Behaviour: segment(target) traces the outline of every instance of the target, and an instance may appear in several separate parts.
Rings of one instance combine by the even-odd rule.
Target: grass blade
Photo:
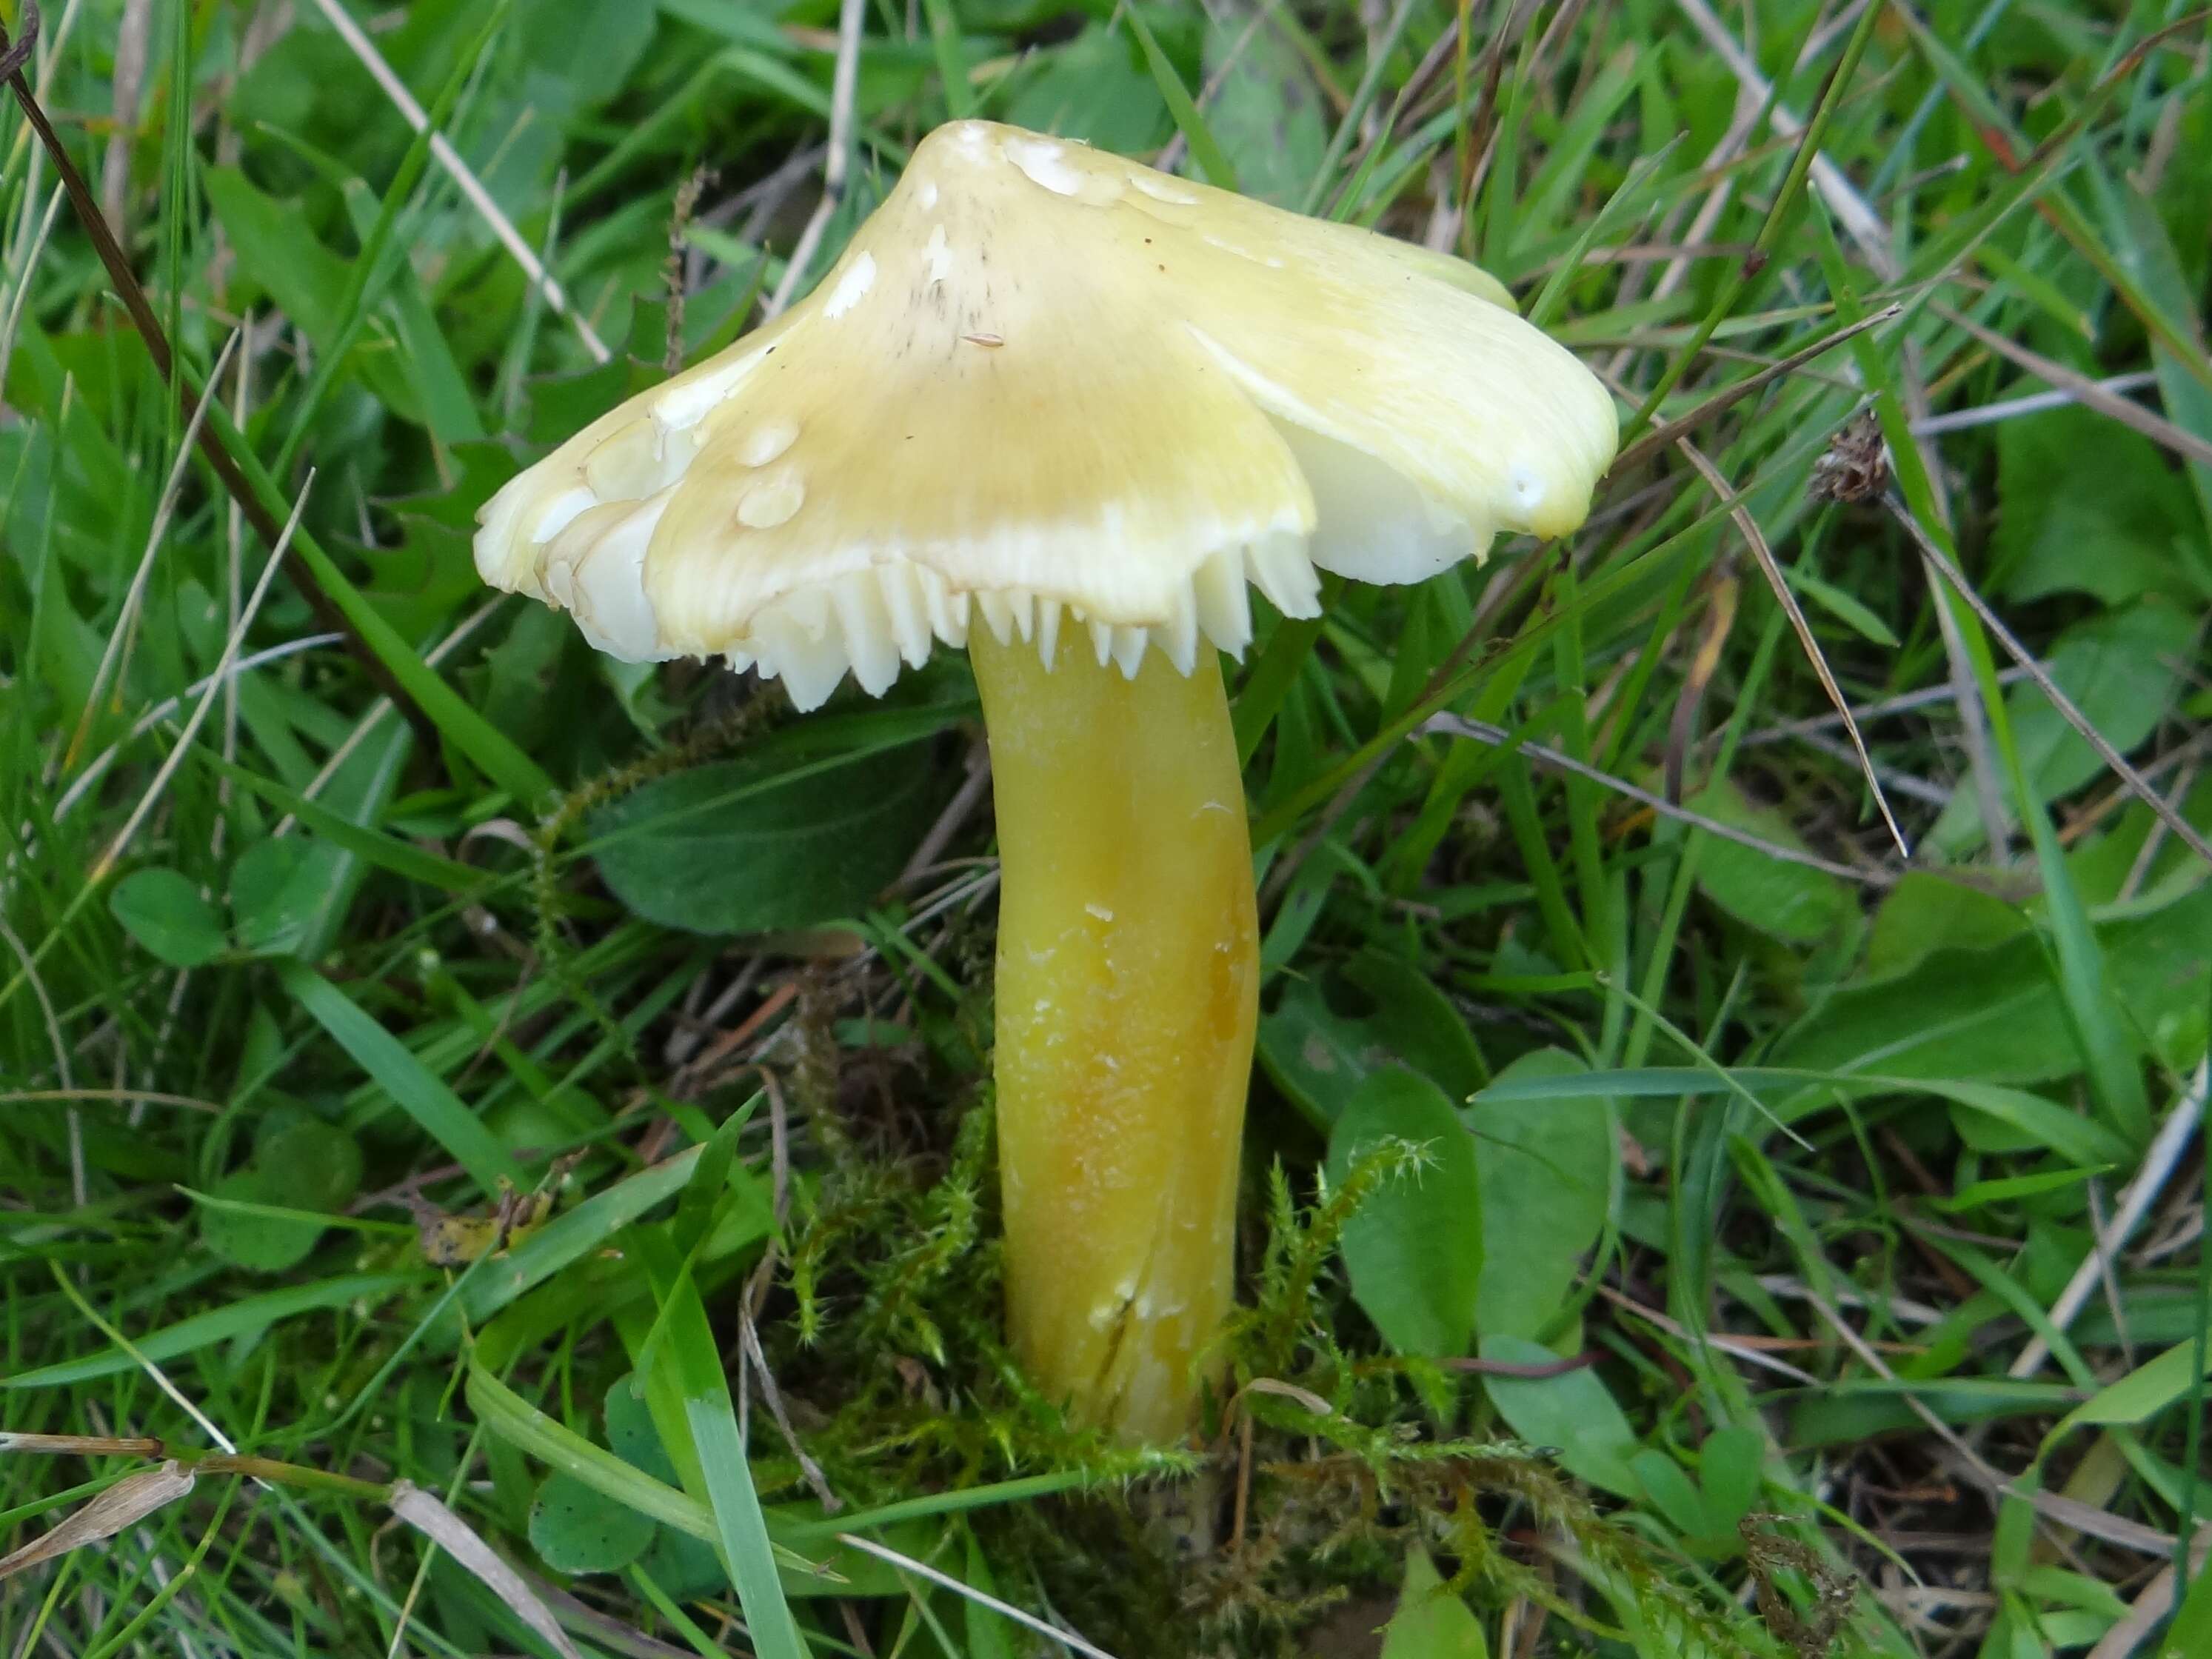
[[[288,961],[278,964],[277,975],[287,991],[398,1105],[467,1171],[487,1199],[495,1199],[514,1160],[474,1113],[396,1038],[335,984],[301,962]]]
[[[1138,40],[1153,78],[1192,155],[1212,183],[1223,190],[1237,189],[1236,172],[1137,7],[1131,6],[1121,12]]]
[[[805,1659],[808,1651],[777,1574],[775,1553],[752,1477],[722,1361],[696,1282],[662,1239],[640,1241],[670,1325],[654,1366],[657,1382],[672,1387],[679,1400],[715,1522],[716,1534],[759,1659]]]

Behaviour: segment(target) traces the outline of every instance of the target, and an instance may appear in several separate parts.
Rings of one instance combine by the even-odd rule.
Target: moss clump
[[[807,1200],[787,1278],[789,1301],[763,1334],[807,1447],[837,1490],[865,1504],[1024,1475],[1067,1475],[1072,1491],[969,1515],[1000,1595],[1060,1616],[1113,1651],[1291,1655],[1334,1609],[1388,1608],[1413,1541],[1446,1562],[1455,1587],[1498,1604],[1521,1597],[1596,1646],[1631,1618],[1684,1652],[1778,1653],[1765,1632],[1720,1596],[1697,1595],[1682,1564],[1595,1509],[1541,1450],[1449,1430],[1473,1409],[1466,1378],[1440,1367],[1359,1351],[1364,1330],[1335,1265],[1343,1225],[1365,1198],[1420,1155],[1405,1144],[1375,1148],[1334,1188],[1301,1206],[1280,1166],[1271,1171],[1249,1300],[1224,1332],[1230,1382],[1185,1447],[1136,1451],[1074,1426],[1027,1384],[1000,1340],[990,1105],[980,1098],[960,1116],[949,1144],[886,1158],[845,1146]]]

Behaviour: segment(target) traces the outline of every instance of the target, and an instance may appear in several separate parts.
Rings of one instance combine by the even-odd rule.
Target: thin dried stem
[[[159,800],[214,706],[217,690],[226,682],[246,631],[250,629],[299,525],[313,477],[312,471],[296,498],[289,517],[243,611],[229,635],[221,659],[174,746],[128,818],[90,871],[87,879],[94,885],[106,879]]]
[[[453,179],[469,203],[553,311],[569,324],[596,362],[610,361],[611,352],[573,305],[559,281],[551,275],[471,168],[441,132],[428,133],[430,154]],[[415,132],[421,135],[428,129],[428,115],[357,24],[335,0],[314,0],[320,11]]]
[[[865,8],[862,0],[841,0],[837,52],[833,77],[830,138],[823,164],[823,193],[792,252],[782,278],[762,309],[764,319],[781,313],[796,295],[832,218],[842,199],[854,152],[858,63]]]
[[[1682,807],[1620,778],[1546,746],[1516,738],[1504,728],[1451,714],[1438,714],[1429,718],[1419,729],[1422,732],[1462,738],[1495,746],[1509,748],[1542,765],[1586,778],[1660,814],[1780,860],[1814,869],[1863,885],[1886,887],[1897,881],[1895,873],[1852,866],[1771,842],[1733,825]]]
[[[1902,303],[1892,305],[1828,334],[1725,387],[1683,416],[1653,428],[1622,450],[1608,470],[1608,477],[1622,477],[1639,464],[1776,380],[1790,374],[1863,331],[1888,322],[1903,313]]]
[[[2087,1304],[2098,1284],[2171,1177],[2197,1128],[2212,1082],[2212,1062],[2200,1062],[2195,1077],[2172,1108],[2112,1216],[2094,1236],[2090,1250],[2051,1306],[2049,1317],[2052,1329],[2063,1333]],[[2011,1379],[2032,1377],[2049,1356],[2050,1346],[2040,1333],[2032,1336],[2006,1372]]]
[[[2212,844],[2127,761],[2093,724],[1969,583],[1965,575],[1937,546],[1900,501],[1892,496],[1884,498],[1888,509],[1913,539],[1923,558],[1964,600],[2045,695],[2051,705],[2136,796],[2148,805],[2169,830],[2209,866],[2212,866]]]

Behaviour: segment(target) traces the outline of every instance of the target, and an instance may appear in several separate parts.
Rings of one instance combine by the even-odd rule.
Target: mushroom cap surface
[[[941,642],[962,646],[973,617],[1051,651],[1063,626],[1086,626],[1098,653],[1133,672],[1148,647],[1189,672],[1200,635],[1234,654],[1250,639],[1248,581],[1289,616],[1316,611],[1319,568],[1371,582],[1414,582],[1484,550],[1501,529],[1553,537],[1577,527],[1618,440],[1612,398],[1573,356],[1516,315],[1503,287],[1469,264],[1358,228],[1300,216],[1076,143],[976,120],[938,128],[811,295],[721,353],[611,410],[507,484],[481,511],[475,559],[486,581],[569,610],[594,647],[629,660],[718,655],[782,679],[801,708],[822,702],[848,670],[872,694]]]

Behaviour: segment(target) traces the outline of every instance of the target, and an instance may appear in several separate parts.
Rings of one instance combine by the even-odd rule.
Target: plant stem
[[[201,1476],[231,1474],[280,1485],[327,1492],[381,1502],[390,1502],[392,1489],[390,1486],[313,1468],[254,1456],[217,1453],[179,1462],[187,1469]]]
[[[1011,1337],[1036,1382],[1084,1421],[1110,1427],[1129,1441],[1171,1442],[1188,1430],[1201,1379],[1200,1358],[1231,1303],[1239,1146],[1256,1022],[1258,933],[1244,796],[1219,669],[1210,650],[1188,678],[1151,651],[1133,680],[1096,662],[1087,640],[1070,629],[1048,672],[1030,644],[996,642],[980,628],[969,642],[991,744],[1002,883],[997,962],[995,1069]]]

